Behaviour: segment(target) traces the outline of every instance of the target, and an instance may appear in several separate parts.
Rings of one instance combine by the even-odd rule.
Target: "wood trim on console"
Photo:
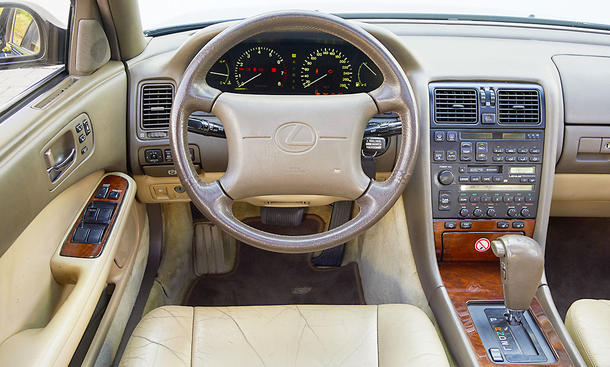
[[[488,354],[479,336],[469,312],[467,305],[471,302],[483,301],[488,302],[503,302],[503,296],[500,272],[499,261],[480,261],[470,262],[440,261],[438,265],[445,287],[472,346],[474,352],[481,366],[499,366],[489,359]],[[574,366],[556,331],[548,318],[545,314],[542,307],[535,297],[530,308],[530,311],[548,342],[557,358],[557,362],[551,364],[545,363],[544,366]],[[511,364],[509,366],[532,366],[532,364],[523,365]]]
[[[122,177],[114,175],[109,175],[104,177],[100,183],[96,188],[94,192],[82,211],[78,219],[69,233],[62,247],[60,254],[61,256],[87,258],[96,258],[101,254],[120,211],[127,190],[129,185],[128,181]],[[118,204],[105,231],[100,244],[93,244],[72,242],[74,233],[81,222],[89,205],[94,201],[112,203]],[[95,198],[96,192],[105,185],[109,185],[109,193],[115,190],[120,192],[118,198],[114,200],[107,198],[101,199]]]

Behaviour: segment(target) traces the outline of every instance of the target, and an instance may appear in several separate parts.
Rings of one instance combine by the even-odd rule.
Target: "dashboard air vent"
[[[435,122],[440,123],[476,123],[478,114],[477,93],[476,89],[435,89],[434,93],[435,101],[434,112],[435,118]]]
[[[172,84],[145,84],[141,90],[141,124],[143,129],[167,129],[169,125],[170,115],[174,93],[174,89]]]
[[[498,119],[499,123],[512,124],[530,124],[534,125],[540,123],[540,100],[539,91],[532,89],[500,89],[498,92]]]

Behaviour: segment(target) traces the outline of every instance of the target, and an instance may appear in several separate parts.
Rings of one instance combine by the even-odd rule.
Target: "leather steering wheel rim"
[[[230,235],[243,242],[265,250],[287,253],[305,253],[327,249],[349,241],[379,221],[392,207],[401,195],[412,173],[418,150],[419,132],[414,95],[406,75],[393,55],[375,38],[356,24],[331,15],[306,11],[285,11],[264,14],[244,20],[224,30],[207,43],[196,55],[187,68],[177,90],[172,109],[170,121],[170,144],[176,167],[177,174],[195,206],[209,219]],[[238,95],[231,93],[223,93],[207,84],[205,78],[212,65],[228,50],[239,43],[259,33],[278,32],[312,31],[331,34],[352,44],[366,54],[379,68],[384,78],[382,85],[362,97],[336,96],[308,96],[310,103],[348,101],[355,107],[367,104],[374,106],[375,113],[396,112],[400,117],[402,124],[401,144],[395,166],[389,178],[383,182],[370,180],[354,200],[360,208],[359,213],[347,223],[325,232],[303,236],[288,236],[269,233],[252,228],[235,218],[232,212],[233,197],[226,193],[231,191],[219,181],[204,183],[196,172],[188,154],[187,123],[189,115],[196,111],[224,111],[223,106],[231,105],[232,101],[247,101],[248,95]],[[358,130],[353,140],[359,137],[361,142],[365,125],[360,124],[352,130]],[[230,175],[232,152],[229,144],[229,166],[224,176]],[[281,96],[284,103],[289,103],[294,96]],[[225,126],[229,141],[230,128]],[[234,116],[231,111],[225,116]],[[265,96],[272,99],[279,96]]]

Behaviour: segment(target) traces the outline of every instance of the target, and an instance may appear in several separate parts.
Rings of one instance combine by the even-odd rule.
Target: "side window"
[[[64,69],[66,60],[67,38],[68,33],[67,29],[70,9],[70,0],[55,0],[57,1],[41,2],[37,5],[29,2],[27,4],[13,3],[9,6],[0,6],[0,114],[4,111],[33,91],[35,86],[41,82]]]

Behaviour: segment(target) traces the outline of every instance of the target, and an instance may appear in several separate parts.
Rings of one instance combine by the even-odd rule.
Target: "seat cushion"
[[[607,337],[610,333],[610,300],[603,300],[583,299],[575,302],[571,305],[566,315],[565,324],[567,329],[585,361],[589,367],[610,367],[610,344]]]
[[[434,327],[424,312],[411,305],[322,306],[318,305],[289,306],[203,307],[166,306],[153,310],[144,317],[132,334],[120,363],[120,367],[137,366],[365,366],[449,366],[445,352]]]

